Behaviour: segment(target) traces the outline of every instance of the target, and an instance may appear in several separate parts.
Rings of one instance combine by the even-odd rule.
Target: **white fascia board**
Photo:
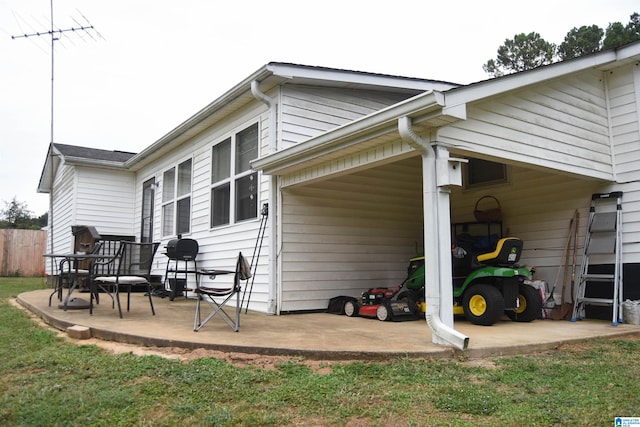
[[[288,79],[294,79],[296,78],[347,84],[388,87],[392,88],[418,90],[424,91],[433,90],[445,90],[460,86],[453,83],[424,79],[354,71],[320,67],[300,66],[300,65],[280,63],[271,63],[266,66],[274,75]]]
[[[419,120],[421,116],[434,114],[439,115],[444,105],[443,93],[430,91],[414,97],[336,128],[304,142],[257,159],[250,164],[254,170],[261,170],[266,174],[276,174],[280,170],[300,164],[312,159],[335,151],[355,143],[362,141],[363,137],[369,136],[375,133],[379,134],[385,130],[397,132],[397,122],[398,118],[406,116]]]
[[[52,185],[51,180],[51,173],[53,167],[55,173],[56,165],[52,164],[57,157],[52,150],[53,144],[50,144],[45,161],[38,185],[37,190],[38,193],[49,193]]]
[[[119,162],[104,160],[100,160],[81,157],[76,157],[64,156],[64,162],[69,165],[90,166],[98,167],[102,168],[111,169],[128,170],[125,162]]]
[[[635,42],[624,46],[617,48],[615,52],[616,52],[617,60],[623,62],[629,60],[640,60],[640,42]]]

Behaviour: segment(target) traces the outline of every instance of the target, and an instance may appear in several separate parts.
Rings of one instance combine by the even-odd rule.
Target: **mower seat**
[[[493,252],[480,254],[476,258],[479,263],[484,265],[501,266],[511,266],[519,261],[523,246],[523,243],[521,239],[513,237],[509,237],[498,240],[496,248]]]

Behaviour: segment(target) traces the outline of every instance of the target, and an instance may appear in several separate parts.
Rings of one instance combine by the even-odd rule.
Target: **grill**
[[[188,261],[195,260],[199,250],[199,246],[197,241],[193,239],[173,239],[168,242],[166,246],[166,255],[169,259],[174,260]]]

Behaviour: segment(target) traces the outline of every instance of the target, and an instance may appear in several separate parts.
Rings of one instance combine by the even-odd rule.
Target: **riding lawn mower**
[[[524,282],[533,274],[528,268],[517,265],[522,251],[523,241],[513,237],[498,239],[494,251],[474,255],[463,248],[454,251],[453,288],[454,305],[453,310],[455,315],[464,315],[471,323],[481,325],[493,325],[505,313],[512,321],[529,322],[537,318],[541,312],[542,298],[538,290]],[[347,299],[344,304],[344,313],[348,316],[373,317],[383,321],[417,318],[425,311],[425,265],[423,256],[410,259],[407,278],[395,288],[374,288],[362,293],[360,300]]]

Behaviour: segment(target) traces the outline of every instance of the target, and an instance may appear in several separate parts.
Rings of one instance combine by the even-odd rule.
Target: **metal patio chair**
[[[130,308],[130,296],[133,285],[146,285],[147,289],[146,292],[148,296],[152,314],[155,315],[155,311],[152,299],[152,292],[150,278],[150,272],[155,254],[160,243],[139,243],[127,241],[121,241],[118,251],[114,257],[104,262],[98,262],[94,263],[95,268],[105,270],[111,273],[110,275],[96,275],[92,281],[92,286],[108,288],[115,293],[115,299],[117,303],[120,318],[123,317],[119,293],[122,287],[127,290],[127,312]],[[91,292],[92,298],[94,293]]]
[[[81,253],[71,254],[67,257],[63,257],[59,264],[59,279],[54,290],[49,298],[49,306],[51,306],[51,302],[53,295],[58,294],[58,300],[62,301],[63,289],[66,283],[69,290],[69,296],[73,290],[82,284],[79,282],[88,283],[91,279],[92,266],[98,259],[92,257],[100,254],[102,247],[102,242],[98,241],[88,253],[90,257],[82,258]]]

